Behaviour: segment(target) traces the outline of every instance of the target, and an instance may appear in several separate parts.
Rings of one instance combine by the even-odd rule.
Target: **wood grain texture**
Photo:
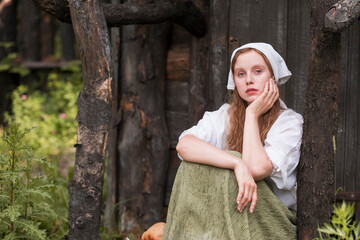
[[[289,0],[288,3],[288,12],[287,14],[288,18],[287,33],[286,62],[288,67],[292,73],[291,77],[285,85],[285,98],[283,99],[286,103],[288,107],[293,109],[299,113],[302,114],[304,110],[306,91],[308,72],[308,62],[310,43],[309,39],[310,35],[308,1]]]
[[[125,233],[136,231],[149,227],[156,222],[163,221],[164,192],[168,161],[169,143],[168,131],[165,116],[165,92],[166,54],[167,40],[170,24],[164,23],[155,25],[135,25],[122,27],[121,38],[120,76],[121,102],[122,118],[118,138],[118,145],[120,169],[119,174],[119,192],[121,231]],[[145,4],[149,1],[132,1],[138,4]]]
[[[119,4],[112,4],[104,3],[104,14],[109,27],[118,27],[123,25],[159,23],[167,21],[176,23],[182,26],[197,37],[202,37],[207,32],[205,21],[198,8],[190,1],[173,0],[175,1],[157,2],[159,3],[154,2],[143,5],[129,3]],[[63,22],[71,22],[67,0],[32,0],[33,3],[39,8]]]
[[[250,42],[265,42],[271,44],[286,61],[287,37],[287,29],[288,17],[288,1],[284,0],[279,1],[275,0],[270,0],[266,1],[262,0],[258,1],[244,0],[232,1],[230,9],[229,34],[229,56],[235,48]],[[280,86],[280,95],[283,100],[285,97],[285,86]]]
[[[228,49],[229,25],[229,14],[230,0],[212,0],[210,3],[209,17],[210,15],[209,24],[211,27],[209,34],[209,65],[208,88],[208,100],[207,104],[206,109],[210,110],[214,110],[219,108],[224,102],[226,97],[226,89],[227,81],[229,56]]]
[[[78,45],[82,64],[83,78],[83,85],[78,100],[78,113],[77,118],[78,124],[78,134],[76,148],[76,155],[73,178],[69,183],[69,192],[70,196],[69,207],[69,239],[99,239],[100,227],[100,220],[102,209],[102,197],[105,166],[106,146],[108,138],[108,131],[110,120],[110,116],[112,95],[111,91],[112,73],[112,64],[110,52],[110,44],[107,27],[101,6],[100,1],[90,1],[73,0],[69,1],[73,27]]]
[[[341,48],[342,54],[341,87],[341,91],[339,123],[339,127],[337,141],[338,145],[336,157],[336,187],[342,187],[343,191],[360,191],[359,178],[360,173],[358,164],[360,157],[359,145],[360,129],[359,125],[360,117],[359,113],[360,99],[359,95],[360,87],[360,82],[359,67],[360,61],[359,56],[360,52],[360,48],[358,43],[360,39],[360,24],[357,23],[342,32],[342,41]]]
[[[341,31],[345,29],[347,27],[353,24],[360,16],[360,0],[340,0],[332,6],[331,7],[327,12],[325,16],[325,27],[331,30],[332,31]]]
[[[310,9],[310,37],[311,41],[309,59],[309,73],[304,114],[304,120],[303,143],[301,153],[301,158],[298,169],[298,238],[306,240],[312,239],[318,235],[317,229],[320,223],[327,222],[330,218],[334,196],[334,155],[333,138],[337,132],[337,125],[340,79],[340,34],[335,34],[324,31],[324,14],[333,1],[323,0],[321,1],[310,1],[309,5]]]
[[[108,147],[107,172],[107,193],[104,214],[104,225],[109,232],[117,232],[117,216],[118,210],[117,205],[119,201],[119,160],[119,152],[117,151],[118,137],[118,126],[121,121],[121,110],[119,106],[119,90],[120,92],[119,84],[119,68],[120,64],[119,62],[120,40],[121,37],[119,28],[111,28],[110,33],[112,64],[114,66],[112,86],[111,85],[113,97],[111,112],[111,121],[109,129]],[[112,3],[120,3],[120,0],[112,0]]]

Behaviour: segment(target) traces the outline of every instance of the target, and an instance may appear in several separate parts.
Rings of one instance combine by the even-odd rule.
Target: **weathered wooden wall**
[[[303,114],[308,72],[308,60],[310,48],[310,31],[308,1],[284,0],[253,1],[249,0],[240,0],[238,1],[222,1],[222,12],[217,12],[212,8],[216,7],[211,0],[208,11],[212,14],[210,18],[215,19],[221,14],[221,24],[209,24],[207,39],[192,40],[192,44],[202,40],[209,47],[208,56],[202,57],[207,63],[203,63],[202,68],[206,68],[206,73],[207,82],[201,85],[205,90],[205,110],[210,110],[219,106],[219,99],[225,100],[225,94],[220,88],[222,83],[225,90],[229,65],[228,59],[233,49],[249,42],[261,41],[270,43],[285,59],[293,75],[287,84],[281,87],[281,97],[289,107]],[[359,78],[359,44],[360,24],[358,23],[342,33],[342,79],[339,121],[339,128],[337,140],[336,175],[336,186],[344,189],[347,193],[340,193],[339,197],[350,199],[359,198],[360,184],[360,139],[360,127],[358,127],[360,113],[360,98],[356,96],[360,89]],[[174,26],[173,41],[170,46],[168,57],[168,82],[166,104],[171,107],[171,115],[167,114],[168,126],[171,137],[172,154],[171,154],[165,200],[169,198],[173,179],[179,161],[174,151],[175,144],[181,131],[195,124],[202,115],[203,110],[191,109],[196,118],[189,121],[189,108],[193,107],[190,97],[193,91],[189,84],[199,66],[198,62],[193,61],[190,66],[188,61],[192,61],[188,54],[190,44],[185,38],[190,36],[178,26]],[[223,53],[219,54],[220,49],[213,49],[221,43]],[[173,70],[180,67],[183,72],[174,74]],[[211,74],[215,74],[218,79],[210,78]],[[182,39],[183,43],[179,45],[178,40]],[[189,77],[185,80],[186,71]],[[188,60],[184,61],[185,53]],[[189,54],[193,56],[192,49]],[[213,91],[217,93],[216,98]],[[214,23],[209,19],[209,23]],[[178,112],[175,116],[174,112]]]
[[[360,125],[359,127],[360,119],[360,72],[359,68],[360,64],[360,22],[358,21],[355,25],[351,26],[342,33],[341,40],[341,61],[342,63],[340,97],[338,133],[336,141],[336,189],[342,188],[337,197],[339,199],[344,199],[358,202],[356,206],[358,214],[360,211]]]

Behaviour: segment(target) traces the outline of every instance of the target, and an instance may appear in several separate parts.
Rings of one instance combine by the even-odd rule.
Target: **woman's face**
[[[239,55],[235,63],[233,72],[234,80],[237,90],[241,98],[249,104],[253,102],[263,91],[266,84],[272,76],[271,77],[271,72],[262,56],[254,50],[251,50],[246,52]]]

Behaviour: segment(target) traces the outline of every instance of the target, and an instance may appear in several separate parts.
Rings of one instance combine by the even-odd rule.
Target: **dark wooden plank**
[[[202,117],[206,107],[207,101],[207,93],[206,89],[208,78],[209,69],[208,62],[208,54],[209,38],[208,33],[205,37],[201,38],[192,37],[190,47],[190,68],[189,91],[189,102],[188,106],[189,122],[191,124],[195,124]],[[206,1],[202,0],[195,0],[194,3],[198,8],[202,10],[203,15],[208,19],[209,11],[209,6]]]
[[[166,76],[167,80],[182,81],[188,81],[189,77],[189,71],[190,67],[189,65],[190,61],[189,56],[189,44],[183,43],[172,46],[170,49],[169,48],[167,59]]]
[[[178,168],[181,162],[181,161],[178,157],[177,153],[175,149],[171,149],[169,153],[169,162],[168,169],[166,186],[165,191],[165,200],[164,202],[165,206],[168,206],[172,189],[175,178],[177,171]]]
[[[309,14],[307,1],[289,0],[288,3],[288,15],[287,38],[286,61],[288,67],[292,73],[292,77],[290,79],[285,85],[285,101],[288,107],[293,109],[301,114],[302,114],[304,109],[308,70],[308,62],[310,42],[309,39]]]
[[[286,59],[286,50],[287,40],[286,36],[287,26],[287,0],[282,0],[280,1],[276,0],[260,1],[243,0],[239,1],[232,1],[230,9],[229,36],[230,34],[229,54],[237,47],[250,42],[266,42],[270,44]],[[280,86],[280,95],[283,99],[285,96],[285,90],[284,86]]]
[[[40,32],[41,14],[40,10],[35,7],[30,1],[18,1],[18,15],[22,17],[19,18],[18,41],[19,52],[23,60],[24,59],[27,60],[37,61],[41,59],[41,53],[40,48],[41,50]]]
[[[62,58],[65,60],[71,60],[75,59],[74,44],[74,34],[72,25],[67,23],[63,23],[59,21],[58,22],[58,27],[59,25],[61,43],[62,49],[61,47]]]
[[[210,5],[210,9],[209,13],[210,17],[210,23],[209,36],[210,40],[209,49],[209,64],[208,93],[209,93],[207,106],[207,110],[213,110],[218,108],[224,103],[226,95],[227,90],[226,89],[228,70],[229,52],[228,54],[229,10],[229,0],[224,0],[220,1],[212,0]]]
[[[349,32],[348,37],[349,50],[348,55],[348,79],[351,83],[350,93],[348,93],[352,98],[349,104],[352,108],[347,112],[350,116],[349,119],[352,123],[349,129],[352,133],[350,137],[349,141],[351,141],[350,149],[347,150],[347,153],[349,153],[348,158],[344,158],[350,161],[349,167],[349,171],[350,175],[349,182],[348,191],[360,191],[359,174],[360,176],[360,165],[358,160],[360,159],[360,149],[359,151],[360,143],[360,135],[359,137],[360,129],[360,110],[360,77],[359,73],[360,59],[359,55],[360,53],[360,25],[358,21],[357,24],[350,27],[348,29]]]
[[[356,53],[355,49],[358,48],[358,44],[352,41],[353,29],[346,29],[348,30],[345,32],[347,40],[343,43],[348,45],[347,51],[347,55],[346,64],[343,69],[343,71],[346,71],[346,79],[347,83],[346,92],[346,129],[345,127],[346,134],[345,143],[346,149],[344,158],[345,162],[345,169],[344,185],[345,191],[351,191],[355,190],[356,163],[357,141],[357,133],[359,122],[357,116],[358,91],[359,79],[355,78],[355,66],[353,65],[356,61]],[[356,68],[360,67],[358,64]]]
[[[346,115],[347,117],[346,108],[347,103],[346,99],[346,95],[347,91],[346,92],[348,82],[347,79],[347,73],[346,69],[348,52],[348,44],[346,44],[347,40],[347,34],[344,32],[341,37],[341,71],[340,92],[339,109],[338,124],[338,128],[336,142],[336,150],[335,173],[336,189],[340,188],[340,187],[344,190],[345,163],[346,159],[345,160],[346,144]]]
[[[55,20],[53,17],[46,13],[42,12],[41,14],[41,18],[42,20],[40,25],[41,37],[41,56],[42,60],[50,59],[54,59],[55,49],[55,37],[56,31]]]
[[[168,127],[169,135],[171,143],[170,144],[170,148],[175,149],[177,142],[178,142],[178,138],[182,132],[188,128],[189,128],[188,114],[186,113],[177,112],[171,111],[166,111],[166,119]]]
[[[189,95],[188,82],[180,81],[167,81],[166,84],[166,102],[165,100],[166,110],[169,111],[186,112],[188,111],[189,99]]]
[[[104,225],[108,231],[116,231],[116,217],[117,213],[116,209],[116,205],[119,200],[119,193],[118,189],[119,183],[119,179],[118,175],[120,170],[119,167],[119,152],[117,151],[118,129],[118,125],[121,120],[120,118],[121,114],[121,109],[119,109],[119,68],[120,34],[120,28],[111,28],[110,33],[111,53],[113,69],[113,79],[111,88],[113,97],[111,112],[111,120],[109,129],[108,146],[107,171],[107,192],[105,208],[104,213]],[[112,0],[111,3],[120,3],[120,0]],[[71,51],[69,51],[67,57],[71,57]],[[69,35],[64,38],[66,39],[70,39],[71,35]]]

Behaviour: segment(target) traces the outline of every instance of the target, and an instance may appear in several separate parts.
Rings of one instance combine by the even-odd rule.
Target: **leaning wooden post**
[[[317,228],[325,222],[329,221],[332,209],[332,205],[334,198],[334,146],[333,141],[337,134],[337,126],[339,95],[340,75],[340,34],[329,32],[324,29],[324,20],[325,14],[334,1],[326,0],[313,0],[309,2],[310,12],[310,36],[311,42],[309,60],[309,72],[307,90],[304,113],[304,124],[303,143],[301,157],[301,161],[299,166],[298,189],[298,239],[305,240],[312,239],[318,235]]]
[[[78,137],[76,147],[76,158],[75,163],[74,176],[69,185],[70,200],[69,203],[69,239],[99,239],[100,221],[102,201],[103,180],[105,165],[106,146],[110,119],[111,103],[111,83],[112,79],[111,75],[112,69],[111,64],[110,45],[107,26],[99,0],[86,1],[78,0],[69,0],[70,12],[82,64],[83,78],[83,86],[78,98],[78,113],[77,117],[78,125]]]

